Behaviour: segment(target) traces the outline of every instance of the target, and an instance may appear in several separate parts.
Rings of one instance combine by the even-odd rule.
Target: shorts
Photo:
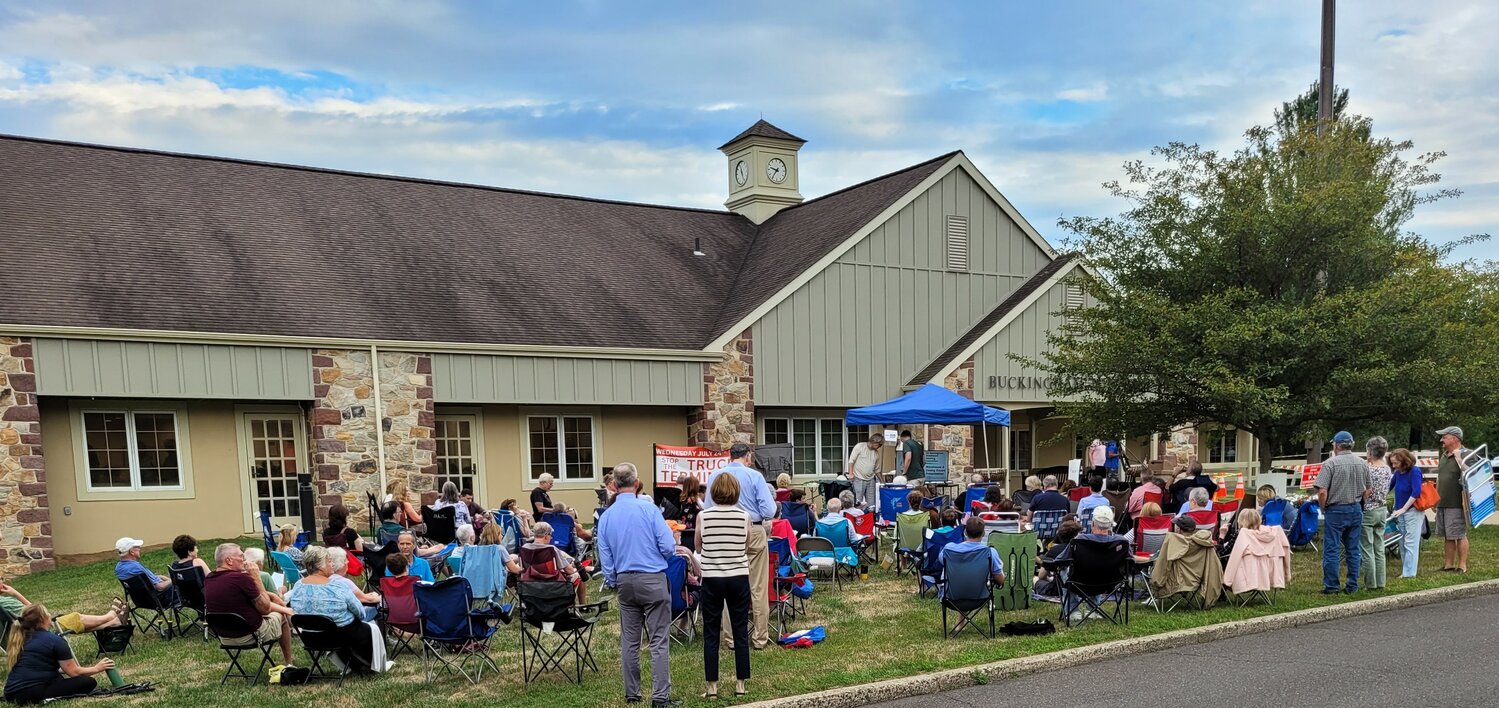
[[[1446,540],[1460,540],[1467,538],[1468,524],[1463,508],[1446,508],[1436,507],[1435,532]]]
[[[66,632],[74,634],[81,634],[85,632],[85,627],[80,613],[76,612],[70,612],[56,618],[54,622],[65,630]]]
[[[281,637],[283,617],[279,614],[272,614],[262,617],[262,625],[255,631],[253,644],[261,644],[279,641]],[[251,646],[252,642],[250,636],[236,638],[221,638],[222,643],[231,646]]]

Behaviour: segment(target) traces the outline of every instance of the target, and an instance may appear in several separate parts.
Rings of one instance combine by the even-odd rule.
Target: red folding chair
[[[1163,495],[1161,492],[1145,492],[1143,496],[1143,503],[1155,503],[1159,505],[1162,503]]]
[[[1151,557],[1159,548],[1159,544],[1154,537],[1169,531],[1175,515],[1166,514],[1158,517],[1140,517],[1135,528],[1135,555],[1143,557]],[[1151,536],[1152,543],[1147,544],[1147,536]]]
[[[778,636],[784,636],[789,630],[788,618],[793,618],[801,612],[797,605],[797,599],[791,592],[792,587],[802,584],[806,577],[804,573],[796,573],[783,577],[779,575],[779,553],[769,552],[769,572],[768,599],[769,611],[774,614],[778,628]]]
[[[1196,510],[1187,512],[1186,515],[1194,520],[1197,524],[1198,529],[1208,529],[1215,544],[1218,536],[1219,512],[1215,510]]]
[[[862,558],[875,564],[879,563],[879,539],[875,534],[874,523],[876,515],[871,513],[866,513],[855,516],[845,511],[844,515],[854,532],[865,537],[864,543],[859,547],[859,553]]]
[[[1079,502],[1091,494],[1091,488],[1085,485],[1076,487],[1069,491],[1068,497],[1071,502]]]

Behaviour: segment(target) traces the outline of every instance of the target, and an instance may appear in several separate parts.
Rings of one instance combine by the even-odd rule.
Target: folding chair
[[[1062,580],[1063,600],[1061,618],[1069,628],[1095,615],[1107,619],[1114,624],[1122,625],[1128,623],[1129,602],[1133,594],[1133,576],[1128,542],[1122,540],[1102,541],[1078,537],[1071,543],[1071,558],[1067,561]],[[1079,608],[1084,608],[1080,617],[1074,621],[1072,614]],[[1111,602],[1114,609],[1106,609]]]
[[[669,636],[671,640],[685,646],[695,637],[696,618],[698,609],[698,599],[690,594],[687,583],[688,559],[679,555],[674,555],[668,561],[666,572],[671,600],[672,623],[669,628]],[[686,622],[685,627],[681,626],[684,618]]]
[[[262,509],[259,514],[262,528],[265,549],[268,553],[275,550],[277,546],[276,539],[276,533],[273,531],[270,520],[271,516],[270,511],[266,509]]]
[[[230,664],[221,680],[220,685],[224,685],[230,678],[247,678],[250,685],[254,685],[266,667],[274,665],[270,652],[271,648],[279,644],[279,637],[262,642],[256,641],[255,632],[245,620],[237,614],[208,612],[204,616],[205,625],[219,640],[220,647],[229,656]],[[255,673],[251,674],[240,664],[240,657],[243,652],[258,647],[262,657]]]
[[[879,498],[879,505],[878,514],[881,520],[891,524],[896,523],[898,514],[910,510],[908,500],[910,489],[905,485],[881,485],[878,490]]]
[[[123,654],[129,651],[135,628],[131,623],[122,623],[121,625],[97,629],[93,633],[97,643],[96,659],[101,656],[109,654]],[[0,615],[6,614],[0,611]]]
[[[590,646],[594,628],[601,615],[609,609],[607,600],[578,606],[574,586],[567,581],[522,581],[517,584],[517,610],[521,630],[520,635],[524,682],[529,683],[549,670],[555,669],[571,682],[581,683],[583,670],[587,668],[597,673],[598,668],[591,654]],[[545,639],[551,634],[558,639],[554,644]],[[570,673],[567,659],[573,659]]]
[[[378,590],[381,580],[386,574],[386,559],[391,555],[399,552],[399,548],[396,542],[392,541],[377,548],[366,546],[361,553],[366,572],[364,585],[366,592]]]
[[[1209,530],[1211,536],[1216,544],[1218,537],[1220,517],[1216,510],[1196,510],[1187,512],[1185,516],[1191,518],[1196,522],[1198,530]]]
[[[879,563],[880,539],[876,532],[875,525],[875,514],[867,513],[856,515],[845,512],[844,517],[852,527],[855,533],[863,536],[864,540],[856,549],[861,560],[875,566]]]
[[[1091,532],[1093,512],[1098,507],[1094,507],[1078,512],[1078,519],[1084,532]]]
[[[507,510],[496,510],[492,513],[494,521],[502,531],[502,543],[509,552],[514,553],[524,541],[519,518],[515,513]]]
[[[840,574],[846,574],[851,581],[856,577],[859,564],[858,551],[849,543],[848,534],[851,524],[845,519],[841,519],[831,525],[819,520],[816,525],[816,536],[828,540],[833,547],[834,570],[835,584],[841,587]],[[807,558],[811,555],[803,548],[803,557]],[[821,549],[817,553],[822,554]]]
[[[1135,554],[1137,558],[1152,560],[1162,547],[1171,528],[1174,515],[1163,515],[1156,517],[1139,517],[1135,529]],[[1149,581],[1154,565],[1144,564],[1135,570],[1144,579],[1150,605],[1156,608],[1158,612],[1163,610],[1162,599],[1157,597]]]
[[[350,672],[349,668],[340,668],[330,660],[331,668],[323,664],[324,660],[347,647],[340,635],[340,628],[329,618],[321,615],[297,614],[289,618],[297,636],[311,661],[309,681],[323,679],[336,680],[339,687]]]
[[[939,591],[942,578],[941,552],[948,545],[961,542],[963,538],[963,530],[960,526],[927,531],[923,546],[923,564],[918,576],[918,596],[924,596],[927,589]]]
[[[1263,524],[1269,526],[1279,526],[1284,529],[1288,527],[1288,510],[1294,512],[1288,500],[1282,497],[1276,497],[1265,504],[1261,509]]]
[[[782,518],[790,522],[794,531],[799,535],[812,535],[814,528],[810,505],[804,502],[787,502],[782,504]]]
[[[949,548],[942,555],[942,570],[943,578],[941,598],[944,638],[954,638],[964,629],[971,626],[985,638],[995,637],[994,601],[991,567],[991,561],[994,551],[987,546],[959,552]],[[988,632],[976,620],[978,614],[986,610],[988,615]],[[950,610],[958,614],[958,620],[949,631],[948,614]]]
[[[996,608],[1000,610],[1029,609],[1034,585],[1037,550],[1038,545],[1032,533],[1004,532],[989,535],[985,543],[997,553],[1005,573],[1005,584],[994,591]]]
[[[1091,494],[1091,487],[1085,485],[1081,485],[1070,490],[1067,495],[1069,500],[1075,508],[1076,504]]]
[[[1142,504],[1155,503],[1158,505],[1162,505],[1163,493],[1159,492],[1144,492],[1142,499]]]
[[[209,633],[202,620],[206,611],[206,598],[204,592],[204,575],[201,569],[191,564],[180,567],[173,563],[168,572],[180,600],[179,604],[172,608],[173,622],[179,634],[185,635],[187,628],[202,633],[205,641],[209,638]],[[189,611],[193,615],[186,620],[184,629],[184,616]]]
[[[981,485],[971,485],[967,487],[963,497],[963,501],[960,511],[967,513],[971,513],[975,502],[982,503],[987,494],[989,488],[994,485],[986,484]]]
[[[300,568],[288,553],[281,551],[270,551],[269,556],[283,575],[288,589],[295,585],[301,578]],[[333,549],[342,554],[344,549]]]
[[[449,553],[445,560],[449,576],[458,576],[462,575],[463,557]]]
[[[553,526],[553,532],[551,544],[562,550],[575,559],[579,559],[575,527],[576,523],[571,514],[564,513],[550,512],[542,515],[542,520]]]
[[[1038,541],[1044,547],[1055,540],[1063,518],[1068,513],[1062,510],[1034,511],[1031,517],[1033,529],[1037,535]]]
[[[457,672],[475,684],[479,682],[486,665],[498,674],[498,667],[489,653],[489,642],[495,632],[499,614],[496,608],[472,610],[470,604],[471,590],[467,580],[461,577],[451,577],[434,584],[417,583],[414,588],[421,628],[420,637],[424,652],[427,682],[434,680],[437,673],[433,660],[441,664],[443,673]],[[471,661],[475,664],[472,675],[469,668]]]
[[[388,658],[394,660],[402,651],[415,652],[411,644],[413,638],[420,642],[421,624],[414,592],[418,579],[413,576],[383,577],[380,582],[381,603],[377,618],[389,647]]]
[[[838,497],[844,491],[852,491],[852,482],[845,479],[833,479],[821,480],[817,482],[819,493],[823,500],[829,500]]]
[[[508,571],[502,559],[503,547],[496,545],[475,545],[466,547],[460,574],[467,579],[475,602],[485,602],[500,607],[502,611],[510,611],[504,602],[508,587]]]
[[[921,566],[924,538],[929,522],[928,514],[921,511],[903,511],[896,516],[896,572],[897,576],[908,572],[919,575],[918,570]]]
[[[805,573],[799,572],[792,562],[796,559],[791,551],[789,541],[783,538],[771,538],[768,542],[769,566],[769,577],[768,591],[769,609],[774,615],[779,635],[785,635],[789,629],[788,618],[793,618],[804,612],[804,604],[792,591],[793,586],[800,586],[806,577]]]
[[[1015,512],[986,512],[980,516],[985,522],[985,538],[994,533],[1022,533],[1022,522],[1019,514]]]
[[[441,509],[434,509],[429,506],[423,506],[421,510],[422,518],[426,525],[425,537],[434,544],[446,544],[454,542],[456,538],[456,509],[452,507],[445,507]]]
[[[164,601],[143,574],[137,574],[120,581],[128,600],[130,618],[140,632],[154,631],[164,639],[170,639],[173,635],[173,625],[168,615],[173,609],[172,605]]]

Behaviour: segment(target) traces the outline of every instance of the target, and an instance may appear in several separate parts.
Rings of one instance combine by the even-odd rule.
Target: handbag
[[[1435,508],[1440,501],[1440,495],[1436,488],[1436,483],[1422,484],[1422,490],[1414,505],[1415,509],[1423,511]]]

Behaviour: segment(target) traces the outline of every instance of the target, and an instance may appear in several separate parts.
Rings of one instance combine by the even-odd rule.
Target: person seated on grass
[[[407,530],[404,521],[404,517],[401,505],[393,500],[381,505],[378,510],[379,524],[376,535],[377,542],[381,547],[394,540]]]
[[[548,522],[537,522],[533,528],[535,535],[534,539],[522,547],[522,560],[534,553],[545,553],[548,548],[554,554],[553,559],[542,565],[523,565],[520,581],[537,580],[564,580],[572,583],[576,587],[578,604],[586,604],[586,578],[583,571],[572,557],[560,548],[551,544],[553,529]]]
[[[246,561],[246,554],[237,543],[224,543],[215,548],[215,570],[206,577],[204,584],[205,608],[207,612],[235,614],[242,618],[253,631],[254,643],[279,640],[285,665],[293,664],[292,629],[288,618],[293,612],[286,604],[274,602],[254,576]],[[252,642],[247,637],[244,643],[248,647]]]
[[[296,546],[298,530],[294,524],[286,524],[279,527],[277,537],[277,551],[286,554],[294,563],[301,564],[302,550]]]
[[[205,577],[211,571],[206,562],[199,558],[196,538],[185,534],[176,537],[172,544],[172,550],[177,560],[169,566],[169,570],[182,570],[188,567],[197,567]]]
[[[949,544],[940,551],[939,558],[944,564],[949,553],[961,553],[968,552],[978,549],[988,549],[990,558],[990,569],[991,579],[995,587],[1003,586],[1005,578],[1002,565],[997,551],[985,543],[985,526],[982,519],[973,517],[964,522],[964,540],[960,542]],[[963,625],[960,621],[959,628]]]
[[[55,618],[54,623],[62,629],[64,634],[78,634],[89,633],[99,629],[121,625],[128,620],[128,607],[123,600],[117,598],[112,601],[110,610],[103,615],[92,615],[75,612],[66,613]],[[13,621],[18,621],[26,606],[33,604],[14,587],[0,580],[0,609]]]
[[[9,672],[3,692],[5,700],[18,704],[38,704],[47,699],[89,695],[97,688],[97,681],[93,676],[114,667],[114,661],[107,657],[88,667],[82,666],[77,662],[67,641],[51,631],[52,621],[45,606],[32,603],[23,610],[15,626],[11,627],[6,649]]]
[[[256,547],[243,549],[244,557],[244,570],[249,575],[260,585],[274,603],[285,605],[285,601],[281,595],[283,588],[276,585],[271,573],[266,570],[266,556],[263,549]]]
[[[424,582],[431,583],[435,581],[430,565],[427,560],[416,554],[417,547],[415,533],[408,531],[402,531],[397,538],[398,552],[408,560],[408,572]]]
[[[289,596],[291,608],[297,615],[315,615],[329,618],[338,629],[337,636],[342,646],[335,654],[335,663],[358,672],[370,669],[377,672],[389,670],[391,663],[384,660],[384,647],[378,627],[363,620],[365,609],[350,585],[334,581],[336,559],[345,555],[339,550],[330,551],[322,547],[310,547],[304,551],[304,563],[307,573],[297,584]]]
[[[1035,580],[1033,586],[1033,596],[1044,601],[1061,602],[1061,586],[1059,580],[1053,572],[1044,567],[1043,563],[1056,561],[1068,558],[1071,543],[1082,531],[1082,526],[1075,517],[1063,521],[1060,525],[1054,542],[1037,558]]]
[[[853,523],[843,515],[843,500],[839,496],[827,501],[827,515],[817,520],[820,524],[834,525],[843,521],[846,532],[848,545],[856,546],[862,542],[865,537],[855,532],[853,528]]]
[[[348,525],[348,509],[341,503],[335,503],[328,511],[328,524],[323,533],[323,541],[325,546],[333,548],[339,548],[355,552],[359,552],[363,550],[364,541],[355,530]]]
[[[120,581],[125,581],[137,575],[144,576],[152,589],[156,592],[159,602],[165,607],[177,605],[177,594],[169,577],[163,578],[156,575],[140,562],[143,541],[129,537],[123,537],[116,542],[116,549],[119,559],[115,567],[115,575]]]

